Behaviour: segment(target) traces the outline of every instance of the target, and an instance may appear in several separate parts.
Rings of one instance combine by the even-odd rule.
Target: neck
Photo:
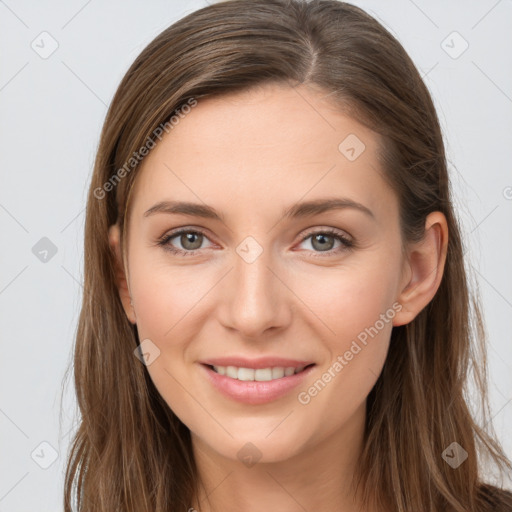
[[[311,440],[308,446],[296,454],[285,460],[270,463],[260,462],[250,467],[246,467],[239,461],[224,457],[192,433],[193,449],[201,485],[200,495],[195,499],[191,512],[195,509],[199,512],[255,512],[268,509],[286,512],[302,512],[306,510],[355,512],[360,510],[360,496],[356,496],[353,486],[352,478],[363,446],[363,440],[366,403],[361,407],[343,427],[320,441]]]

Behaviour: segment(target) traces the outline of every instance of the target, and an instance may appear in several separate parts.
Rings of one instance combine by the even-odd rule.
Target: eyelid
[[[163,235],[157,239],[157,245],[161,246],[166,250],[173,253],[185,255],[194,255],[201,251],[205,249],[186,250],[174,247],[169,244],[170,240],[176,237],[185,233],[194,233],[199,234],[210,241],[214,245],[216,244],[210,240],[210,236],[204,228],[202,228],[191,226],[182,226],[167,232]]]
[[[326,258],[335,256],[345,251],[352,250],[355,246],[355,242],[352,236],[339,228],[317,226],[316,227],[309,229],[301,238],[299,245],[314,235],[321,234],[331,236],[340,241],[340,246],[326,251],[318,251],[306,250],[312,257],[324,257]]]
[[[349,241],[353,240],[351,235],[347,232],[338,228],[331,227],[327,226],[316,226],[306,230],[305,234],[301,235],[301,241],[303,241],[310,236],[315,234],[322,233],[334,235],[341,237]]]

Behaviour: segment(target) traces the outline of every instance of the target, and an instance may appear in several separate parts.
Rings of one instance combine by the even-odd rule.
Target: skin
[[[205,490],[190,506],[202,511],[321,510],[356,511],[359,500],[349,483],[362,448],[366,400],[386,360],[392,326],[410,322],[432,299],[442,278],[448,234],[445,217],[438,211],[428,215],[424,240],[403,250],[396,195],[383,179],[376,152],[381,136],[338,111],[321,90],[306,86],[267,85],[220,98],[202,99],[143,160],[133,192],[126,253],[123,258],[116,224],[108,234],[120,268],[119,291],[128,319],[137,325],[140,340],[151,339],[161,354],[146,368],[159,392],[191,432],[195,457]],[[241,404],[218,393],[204,377],[198,361],[228,355],[251,357],[274,355],[313,361],[317,364],[305,384],[276,401],[260,405]],[[305,405],[298,400],[298,394],[314,384],[348,350],[356,337],[394,306],[401,308],[331,381]],[[370,208],[372,216],[351,207],[295,219],[284,219],[281,212],[299,201],[342,196]],[[166,213],[143,216],[146,211],[161,200],[178,200],[210,205],[223,215],[224,221]],[[167,243],[183,250],[200,246],[197,255],[173,255],[156,242],[179,226],[205,231],[202,243],[177,236]],[[302,238],[312,230],[319,232],[334,227],[355,244],[349,249],[328,234],[323,246]],[[364,151],[352,162],[337,147],[351,133],[366,145]],[[235,250],[250,235],[264,251],[250,264]],[[256,464],[247,468],[236,454],[250,441],[262,456]]]

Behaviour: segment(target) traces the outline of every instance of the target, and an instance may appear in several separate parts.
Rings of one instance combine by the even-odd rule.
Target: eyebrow
[[[360,203],[347,198],[326,198],[316,200],[298,203],[284,210],[281,214],[281,218],[299,218],[316,215],[332,210],[343,209],[355,209],[375,219],[373,212],[368,208]],[[170,201],[161,201],[150,208],[144,213],[144,217],[148,217],[157,213],[176,214],[180,214],[217,220],[224,222],[224,216],[220,214],[212,207],[208,205],[188,202]]]

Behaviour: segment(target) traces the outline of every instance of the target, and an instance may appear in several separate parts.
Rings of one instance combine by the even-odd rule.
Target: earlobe
[[[114,255],[116,271],[116,282],[123,307],[130,322],[134,324],[136,323],[135,311],[133,305],[126,275],[124,268],[124,264],[122,254],[120,240],[120,228],[118,224],[114,224],[110,226],[108,234],[109,243]]]
[[[440,212],[433,212],[426,217],[424,236],[422,240],[412,245],[409,250],[408,263],[410,270],[408,274],[408,279],[397,300],[402,306],[402,310],[394,317],[393,326],[404,325],[411,322],[428,304],[434,297],[440,285],[444,270],[448,240],[448,229],[445,216]]]

